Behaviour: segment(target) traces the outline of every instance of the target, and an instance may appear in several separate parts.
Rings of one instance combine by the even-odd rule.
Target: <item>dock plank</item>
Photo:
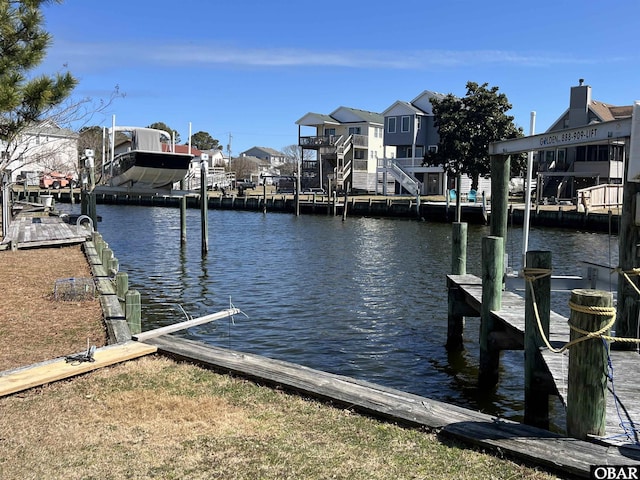
[[[69,363],[64,358],[60,358],[20,369],[0,373],[0,396],[4,396],[48,383],[76,376],[100,368],[157,352],[156,346],[130,341],[123,343],[96,349],[94,356],[95,362]]]
[[[617,397],[623,406],[617,405],[613,393],[607,394],[606,436],[598,440],[617,445],[634,443],[639,439],[630,439],[625,436],[619,421],[634,422],[640,430],[640,405],[635,400],[640,394],[640,385],[637,380],[640,376],[640,356],[637,352],[621,351],[611,351],[611,358],[614,369],[614,385]],[[512,292],[503,292],[502,309],[490,313],[498,325],[498,329],[502,329],[515,339],[514,346],[524,342],[525,316],[525,298]],[[568,353],[556,354],[546,348],[541,349],[543,359],[554,382],[561,402],[566,408],[566,397],[568,377]],[[458,289],[467,305],[477,310],[477,315],[480,315],[482,296],[482,283],[480,278],[472,275],[447,275],[447,287]],[[549,341],[554,348],[559,349],[570,340],[570,328],[567,318],[551,310],[550,314]]]
[[[160,336],[144,342],[158,347],[158,352],[179,359],[197,363],[213,369],[229,372],[283,387],[318,398],[328,399],[369,414],[406,424],[440,430],[440,434],[575,475],[588,478],[590,474],[590,466],[596,464],[637,464],[640,460],[640,450],[596,444],[566,437],[541,429],[509,421],[497,419],[485,414],[371,383],[257,355],[234,351],[171,336]]]
[[[85,242],[90,236],[90,232],[82,226],[70,225],[64,222],[63,219],[57,216],[48,216],[40,213],[34,214],[30,214],[25,213],[17,216],[12,222],[8,229],[7,236],[2,243],[14,243],[17,249],[26,248],[32,248],[48,246],[77,244]]]

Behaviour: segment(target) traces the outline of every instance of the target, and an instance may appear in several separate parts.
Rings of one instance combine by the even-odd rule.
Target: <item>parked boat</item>
[[[110,160],[104,166],[104,177],[108,186],[115,187],[140,187],[170,190],[174,183],[184,178],[188,171],[193,154],[175,153],[171,135],[165,131],[151,128],[114,126],[109,131],[110,147]]]

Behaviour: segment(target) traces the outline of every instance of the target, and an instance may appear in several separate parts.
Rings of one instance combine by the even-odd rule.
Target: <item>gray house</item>
[[[383,112],[384,120],[384,156],[379,163],[379,174],[386,178],[380,182],[386,190],[382,193],[402,193],[402,189],[413,194],[417,193],[431,195],[442,194],[446,186],[444,170],[439,167],[430,167],[422,166],[424,156],[427,152],[437,150],[439,141],[438,131],[434,124],[434,116],[431,102],[431,98],[443,99],[444,95],[425,90],[410,102],[402,101],[397,101]],[[388,153],[395,151],[395,158]]]
[[[268,163],[272,166],[278,166],[283,164],[286,162],[286,158],[285,154],[274,149],[267,147],[263,147],[255,146],[245,151],[240,153],[240,156],[254,157],[262,160]]]

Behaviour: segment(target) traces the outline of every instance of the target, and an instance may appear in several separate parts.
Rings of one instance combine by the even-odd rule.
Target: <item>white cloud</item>
[[[50,51],[47,60],[48,64],[67,65],[73,71],[102,69],[146,67],[180,67],[189,66],[198,68],[237,67],[261,68],[268,67],[337,67],[363,69],[422,70],[484,65],[533,67],[538,66],[552,66],[562,64],[591,64],[603,62],[592,58],[573,58],[569,60],[564,56],[496,50],[463,51],[447,50],[408,50],[404,51],[378,50],[354,50],[328,51],[293,48],[243,48],[191,43],[162,45],[103,43],[79,43],[56,42]]]

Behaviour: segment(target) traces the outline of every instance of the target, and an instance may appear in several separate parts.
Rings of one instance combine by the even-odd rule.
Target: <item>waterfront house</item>
[[[384,120],[384,156],[379,159],[378,172],[383,194],[402,193],[429,195],[445,195],[447,190],[456,188],[455,178],[449,178],[442,167],[423,165],[424,155],[438,149],[439,139],[438,129],[435,125],[435,118],[431,99],[442,99],[445,95],[424,89],[419,95],[409,102],[398,100],[383,112]],[[471,185],[471,178],[465,175],[461,179],[461,184],[457,188],[463,194],[469,193]],[[490,180],[480,178],[479,191],[490,195]]]
[[[9,159],[6,168],[11,170],[11,182],[16,181],[18,176],[25,178],[38,177],[43,173],[56,171],[77,176],[79,159],[78,152],[78,134],[68,129],[62,128],[50,120],[28,127],[8,149],[3,143],[2,147],[3,155],[7,152]]]
[[[423,166],[423,161],[425,154],[431,151],[437,151],[439,140],[438,130],[434,123],[434,116],[431,102],[432,98],[443,98],[444,95],[425,90],[410,102],[398,100],[383,112],[384,120],[384,156],[379,160],[378,169],[384,194],[391,193],[403,193],[435,195],[442,194],[446,186],[446,175],[441,167],[431,167]]]
[[[282,165],[286,162],[286,155],[272,148],[255,146],[245,151],[240,153],[240,156],[249,156],[264,160],[266,162],[270,165],[275,167]]]
[[[578,190],[597,185],[609,184],[622,185],[624,172],[625,142],[621,138],[614,141],[571,147],[555,146],[537,151],[538,201],[544,198],[567,199],[576,199]],[[598,123],[631,117],[633,106],[615,106],[592,99],[591,86],[584,84],[584,80],[580,79],[579,85],[571,87],[570,92],[569,106],[547,131],[547,133],[558,132],[568,129],[591,126],[596,128]]]
[[[311,188],[318,187],[341,190],[348,187],[355,192],[376,192],[378,183],[377,170],[378,158],[382,158],[384,149],[383,142],[384,118],[378,113],[341,106],[328,115],[310,112],[295,122],[299,127],[298,144],[302,149],[301,188]],[[306,155],[304,150],[313,150],[313,159],[307,159],[312,155]],[[310,129],[310,135],[302,135],[302,128]],[[388,151],[395,155],[395,150],[391,146]]]

